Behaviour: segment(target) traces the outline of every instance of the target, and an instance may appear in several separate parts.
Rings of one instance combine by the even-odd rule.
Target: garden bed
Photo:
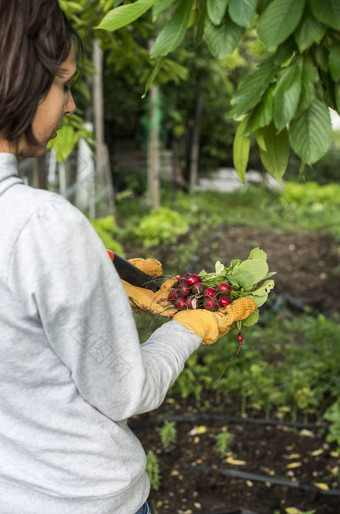
[[[261,514],[287,513],[286,508],[294,507],[303,512],[315,509],[316,514],[335,514],[338,510],[340,496],[339,467],[339,455],[334,444],[325,442],[325,430],[321,428],[267,423],[257,412],[257,419],[253,422],[250,411],[244,420],[237,419],[238,411],[231,402],[224,404],[222,408],[205,410],[189,401],[169,398],[159,410],[131,420],[132,426],[147,452],[151,450],[158,456],[160,475],[159,489],[151,492],[150,498],[153,514],[172,513],[180,514],[226,512],[242,508]],[[177,439],[169,453],[164,451],[158,429],[163,426],[165,420],[175,423]],[[225,430],[234,435],[234,441],[223,457],[216,450],[216,436]],[[218,416],[235,416],[232,422],[227,419],[214,419],[214,414]],[[242,473],[240,477],[230,475]]]

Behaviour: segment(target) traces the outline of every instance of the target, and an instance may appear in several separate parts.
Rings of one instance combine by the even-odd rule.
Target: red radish
[[[233,358],[236,358],[239,354],[241,350],[243,339],[243,337],[240,331],[239,333],[238,331],[237,340],[239,344],[239,347],[236,353]]]
[[[180,297],[181,296],[189,296],[189,295],[191,291],[189,286],[188,286],[186,281],[180,281],[177,287],[177,291]]]
[[[182,281],[187,279],[188,277],[189,279],[190,273],[185,273],[181,275],[180,274],[179,280]]]
[[[222,293],[228,296],[231,292],[231,286],[227,283],[220,283],[218,287],[218,292]]]
[[[231,301],[228,297],[224,296],[223,296],[218,299],[220,300],[218,300],[221,307],[225,307],[229,305],[231,302]]]
[[[179,297],[176,291],[172,291],[169,293],[168,300],[171,302],[175,302]]]
[[[199,300],[197,298],[187,297],[186,300],[186,304],[189,309],[193,309],[193,310],[198,308],[199,306]]]
[[[191,291],[194,295],[195,294],[201,295],[203,292],[205,288],[204,284],[200,282],[195,282],[191,287]]]
[[[199,276],[195,274],[191,274],[186,280],[187,284],[190,286],[195,285],[193,284],[198,283],[200,282],[200,278]]]
[[[175,307],[179,310],[185,310],[183,309],[187,308],[186,302],[186,298],[184,297],[179,297],[175,302]]]
[[[215,289],[211,287],[208,287],[204,289],[203,293],[203,297],[206,298],[211,298],[215,297],[216,293],[216,291]]]
[[[204,301],[204,305],[205,309],[212,311],[214,311],[218,310],[218,303],[216,299],[217,298],[206,298]]]
[[[220,308],[224,308],[232,302],[228,296],[231,291],[230,285],[226,283],[223,283],[215,287],[208,287],[203,283],[198,275],[185,273],[185,274],[180,275],[180,279],[173,287],[167,299],[179,310],[190,309],[206,309],[212,311],[216,311]]]

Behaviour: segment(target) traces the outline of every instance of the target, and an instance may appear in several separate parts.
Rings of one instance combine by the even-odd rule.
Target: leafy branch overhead
[[[100,41],[108,68],[104,78],[109,82],[111,72],[120,78],[133,69],[133,81],[143,87],[148,77],[152,80],[151,72],[154,68],[154,62],[145,46],[144,41],[151,37],[152,25],[141,18],[142,14],[148,10],[155,2],[150,0],[138,3],[138,9],[131,14],[128,8],[126,15],[124,9],[117,10],[124,0],[58,0],[61,7],[85,43],[86,50],[80,60],[78,68],[81,79],[75,78],[72,83],[72,90],[77,107],[77,114],[64,118],[63,123],[58,132],[58,138],[51,141],[49,146],[54,149],[58,161],[62,162],[69,156],[81,139],[85,140],[90,148],[94,148],[94,134],[86,129],[84,123],[84,111],[92,100],[92,85],[95,72],[92,53],[92,44],[95,39]],[[158,80],[163,84],[171,80],[177,82],[185,78],[187,71],[184,67],[166,56],[160,63],[162,70],[158,69]],[[123,29],[114,35],[109,31],[99,31],[94,28],[104,19],[110,21],[113,12],[115,20],[118,13]],[[133,35],[131,33],[129,24],[135,20]],[[124,109],[121,104],[120,109],[121,116],[125,114]],[[115,95],[117,95],[117,82],[115,82]],[[109,108],[106,102],[106,115]]]
[[[150,55],[155,61],[156,71],[152,76],[153,81],[161,67],[163,57],[177,49],[187,34],[192,38],[194,47],[205,41],[212,55],[218,59],[223,59],[234,52],[246,35],[248,30],[255,30],[265,49],[265,55],[255,71],[240,82],[232,98],[232,117],[241,122],[234,141],[234,164],[242,180],[245,181],[251,134],[255,135],[262,162],[270,174],[280,181],[287,167],[291,147],[306,165],[313,165],[326,153],[331,143],[332,131],[329,107],[340,112],[340,0],[137,0],[133,2],[115,1],[115,7],[106,14],[97,28],[112,32],[131,23],[152,9],[152,20],[161,27]]]

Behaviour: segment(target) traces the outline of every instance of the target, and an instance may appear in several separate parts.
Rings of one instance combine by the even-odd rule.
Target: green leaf
[[[219,26],[215,26],[210,20],[210,19],[206,17],[205,32],[208,47],[211,53],[218,59],[222,59],[232,54],[243,36],[244,29],[235,24],[226,16],[223,21]]]
[[[219,25],[222,21],[225,15],[227,7],[229,0],[207,0],[207,7],[208,15],[212,23],[216,25]]]
[[[293,36],[291,36],[285,41],[281,44],[278,47],[275,53],[272,58],[275,65],[279,66],[283,66],[284,65],[289,61],[291,60],[296,50],[296,47]]]
[[[256,290],[252,291],[252,295],[257,296],[262,296],[269,293],[272,288],[273,290],[274,285],[274,281],[272,280],[264,280],[266,281],[262,282]]]
[[[271,272],[267,273],[267,274],[265,278],[266,279],[271,277],[272,276],[276,275],[278,273],[276,272]]]
[[[232,20],[237,24],[243,27],[248,28],[250,27],[257,7],[258,0],[230,0],[229,7],[229,14]]]
[[[267,262],[267,255],[265,251],[257,247],[256,247],[251,250],[249,254],[248,259],[255,261],[262,261],[262,263]],[[267,267],[267,271],[266,273],[262,272],[261,275],[263,277],[258,280],[262,280],[266,275],[268,271],[268,266],[263,266],[263,264],[262,264],[261,268],[266,269]]]
[[[329,61],[329,53],[327,49],[323,46],[317,46],[314,51],[315,58],[317,63],[321,69],[322,70],[326,72],[328,71]]]
[[[319,70],[319,73],[324,93],[324,98],[328,106],[329,105],[332,109],[337,109],[336,90],[336,84],[333,80],[329,71],[324,72],[326,71]]]
[[[199,0],[198,7],[198,13],[196,26],[195,41],[195,46],[198,46],[202,40],[204,33],[206,16],[207,14],[207,5],[206,0]]]
[[[242,135],[247,122],[246,117],[239,125],[235,135],[233,146],[233,160],[234,166],[241,180],[245,185],[245,176],[249,158],[250,142],[250,137]]]
[[[339,42],[335,42],[331,48],[330,50],[329,57],[329,68],[332,78],[336,81],[340,79],[340,44]]]
[[[297,62],[285,69],[276,87],[274,94],[274,103],[273,118],[275,126],[279,132],[292,120],[298,106],[301,90],[301,73],[299,63]]]
[[[251,294],[247,295],[247,296],[253,300],[254,300],[255,303],[257,308],[261,307],[267,300],[268,296],[268,294],[266,294],[262,296],[252,296]]]
[[[257,142],[259,149],[265,152],[267,151],[267,148],[265,140],[263,135],[263,131],[261,129],[257,129],[255,133],[256,142]]]
[[[319,100],[315,98],[307,110],[298,118],[292,121],[290,125],[290,133],[289,133],[291,145],[296,154],[307,164],[311,165],[318,161],[327,151],[331,143],[332,135],[332,126],[329,111],[325,104]]]
[[[266,48],[269,52],[273,50],[293,33],[297,26],[302,16],[304,8],[305,0],[274,0],[267,8],[261,16],[258,25],[258,33]]]
[[[62,125],[58,131],[58,135],[56,139],[50,142],[49,148],[53,148],[55,152],[58,162],[60,163],[64,162],[73,150],[78,141],[78,137],[77,133],[74,128],[70,125]]]
[[[310,0],[311,9],[315,17],[323,23],[337,30],[340,30],[340,4],[339,0],[326,0],[328,1],[320,0]]]
[[[314,65],[312,59],[309,55],[303,57],[302,75],[300,100],[296,114],[296,116],[300,116],[309,106],[315,96],[315,88],[314,84],[318,83],[319,77],[317,70]]]
[[[168,23],[162,29],[155,42],[150,57],[163,56],[177,48],[182,41],[186,33],[188,26],[193,4],[193,0],[181,0],[172,17]]]
[[[267,280],[259,286],[259,288],[254,291],[250,292],[252,293],[247,294],[247,296],[253,299],[256,304],[257,308],[261,307],[266,301],[268,297],[268,295],[275,285],[273,280]]]
[[[145,98],[148,91],[150,87],[154,81],[160,70],[164,61],[164,57],[157,59],[156,65],[154,67],[147,81],[145,88],[144,93],[142,96],[143,100]]]
[[[215,270],[216,274],[218,274],[224,272],[225,266],[220,262],[222,261],[217,261],[215,264]]]
[[[289,139],[287,129],[285,128],[277,135],[275,127],[272,122],[269,126],[257,130],[263,139],[266,150],[260,147],[260,157],[264,166],[270,175],[280,182],[287,168],[289,157]]]
[[[99,25],[94,28],[110,31],[114,31],[131,23],[140,17],[155,4],[157,0],[138,0],[131,4],[120,6],[115,8],[108,12]]]
[[[74,12],[78,12],[83,10],[83,6],[80,5],[75,2],[69,1],[67,3],[67,8],[72,10]]]
[[[200,0],[194,0],[193,7],[191,11],[190,17],[188,25],[188,29],[192,28],[197,23],[198,11],[197,7],[198,3],[196,3]]]
[[[275,76],[276,69],[273,65],[272,59],[267,59],[260,64],[255,72],[241,81],[231,100],[231,104],[234,106],[230,114],[235,118],[236,118],[242,114],[246,113],[252,108],[259,103],[264,92]]]
[[[244,261],[237,259],[233,259],[227,269],[220,261],[215,262],[215,273],[208,273],[203,269],[199,274],[203,283],[208,287],[213,287],[224,282],[230,283],[232,287],[232,291],[230,297],[232,301],[245,296],[252,298],[258,307],[264,304],[267,299],[269,293],[274,286],[274,281],[266,279],[276,273],[268,271],[267,256],[265,252],[259,248],[253,248],[249,254],[248,258]],[[257,308],[255,313],[244,322],[244,326],[250,326],[256,323],[259,318]]]
[[[160,14],[164,11],[168,9],[175,1],[176,0],[158,0],[154,6],[153,5],[152,14],[152,21],[155,22]]]
[[[257,129],[269,125],[272,119],[273,107],[273,95],[275,86],[270,86],[264,95],[260,103],[255,107],[248,120],[247,125],[244,131],[244,136],[248,135]]]
[[[257,7],[256,12],[261,15],[265,10],[271,2],[273,0],[258,0],[258,4]]]
[[[325,34],[325,27],[310,13],[309,9],[307,9],[302,19],[301,23],[297,29],[294,34],[295,40],[298,46],[301,53],[303,52],[315,43],[319,44]]]
[[[335,84],[335,109],[339,114],[340,112],[340,81]]]
[[[318,83],[319,79],[319,75],[318,74],[317,69],[314,64],[311,56],[306,54],[303,58],[303,76],[308,78],[312,83]]]
[[[259,318],[259,311],[257,307],[255,310],[249,317],[242,321],[242,326],[247,327],[248,327],[252,326],[258,322]]]
[[[232,270],[232,276],[247,292],[251,289],[267,275],[268,271],[267,257],[266,253],[258,248],[254,248],[250,253],[247,259],[235,265]]]

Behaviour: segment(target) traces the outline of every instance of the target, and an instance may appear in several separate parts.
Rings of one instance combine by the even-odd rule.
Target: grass
[[[178,212],[184,216],[189,217],[193,225],[217,225],[224,221],[228,226],[243,225],[265,228],[270,228],[278,232],[301,230],[316,230],[331,234],[335,239],[340,240],[340,184],[330,184],[323,186],[308,182],[304,184],[288,182],[282,190],[270,190],[261,186],[250,186],[239,189],[231,193],[221,193],[214,191],[199,192],[189,195],[179,191],[174,199],[171,194],[163,194],[163,206]],[[125,225],[127,237],[133,237],[134,228],[151,210],[134,198],[117,204],[117,220]]]
[[[331,407],[340,395],[340,339],[339,318],[329,319],[322,315],[314,317],[307,313],[293,317],[289,310],[282,309],[279,314],[269,318],[265,325],[257,325],[243,330],[244,342],[239,356],[234,359],[237,350],[236,329],[212,346],[202,347],[189,358],[183,371],[169,392],[169,396],[184,398],[193,397],[202,404],[213,399],[222,406],[226,399],[234,396],[241,399],[240,415],[245,413],[246,406],[262,410],[268,419],[275,410],[277,418],[284,414],[288,420],[296,421],[299,411],[305,422],[310,415],[321,420],[327,409]],[[142,341],[146,340],[156,328],[160,327],[166,320],[135,315],[136,322]]]

